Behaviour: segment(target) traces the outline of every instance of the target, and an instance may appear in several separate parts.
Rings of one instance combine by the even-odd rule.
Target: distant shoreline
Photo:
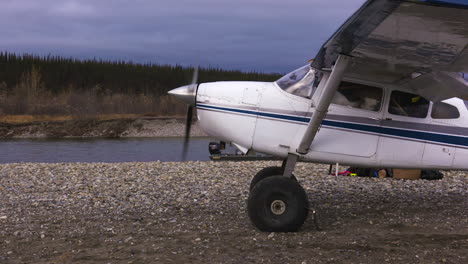
[[[120,138],[143,137],[183,137],[185,129],[185,122],[183,118],[166,118],[144,117],[139,117],[135,118],[103,119],[105,120],[91,119],[68,120],[62,121],[40,121],[21,123],[12,123],[0,122],[0,139],[41,138]],[[191,134],[192,137],[203,137],[208,136],[199,128],[197,121],[192,125]]]

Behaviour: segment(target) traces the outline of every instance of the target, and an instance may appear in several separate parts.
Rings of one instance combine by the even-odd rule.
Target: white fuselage
[[[430,113],[426,118],[415,118],[393,115],[388,112],[389,95],[392,90],[402,90],[397,87],[381,86],[384,92],[381,111],[370,111],[332,104],[322,125],[307,154],[299,156],[302,161],[325,163],[338,163],[369,167],[415,168],[468,169],[468,111],[463,100],[455,98],[443,101],[454,106],[460,111],[460,117],[455,119],[432,120]],[[253,150],[284,158],[290,153],[296,152],[323,89],[323,79],[310,99],[294,95],[283,90],[274,82],[217,82],[200,84],[196,98],[199,123],[206,133],[221,140],[233,143],[243,151]],[[429,114],[433,104],[430,103]]]

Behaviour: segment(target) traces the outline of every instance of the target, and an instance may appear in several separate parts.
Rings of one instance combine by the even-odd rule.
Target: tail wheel
[[[307,218],[309,205],[307,195],[298,182],[290,178],[282,176],[271,176],[262,180],[256,184],[250,193],[248,200],[248,214],[251,221],[259,230],[267,232],[293,232],[298,230],[303,224]]]
[[[248,190],[252,191],[252,190],[257,183],[266,178],[269,177],[276,175],[282,175],[283,173],[283,168],[277,166],[273,166],[271,167],[267,167],[259,171],[253,178],[250,184],[250,189]],[[297,182],[297,180],[295,176],[293,175],[290,177],[295,181]]]

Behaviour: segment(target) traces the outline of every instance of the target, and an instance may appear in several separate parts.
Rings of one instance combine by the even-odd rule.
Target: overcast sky
[[[252,70],[266,72],[287,72],[302,65],[315,56],[319,48],[328,38],[365,0],[290,0],[286,1],[268,0],[0,0],[0,50],[21,53],[47,54],[81,58],[99,58],[113,60],[117,59],[166,64],[213,66],[231,69]]]

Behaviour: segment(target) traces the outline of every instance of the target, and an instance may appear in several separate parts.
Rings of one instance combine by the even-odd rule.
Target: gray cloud
[[[230,1],[220,0],[156,0],[3,0],[0,4],[0,50],[69,56],[84,58],[122,59],[140,62],[147,62],[188,65],[217,66],[225,68],[264,71],[288,71],[303,64],[315,55],[319,48],[347,17],[353,13],[365,0],[293,0],[289,1],[243,0]]]

